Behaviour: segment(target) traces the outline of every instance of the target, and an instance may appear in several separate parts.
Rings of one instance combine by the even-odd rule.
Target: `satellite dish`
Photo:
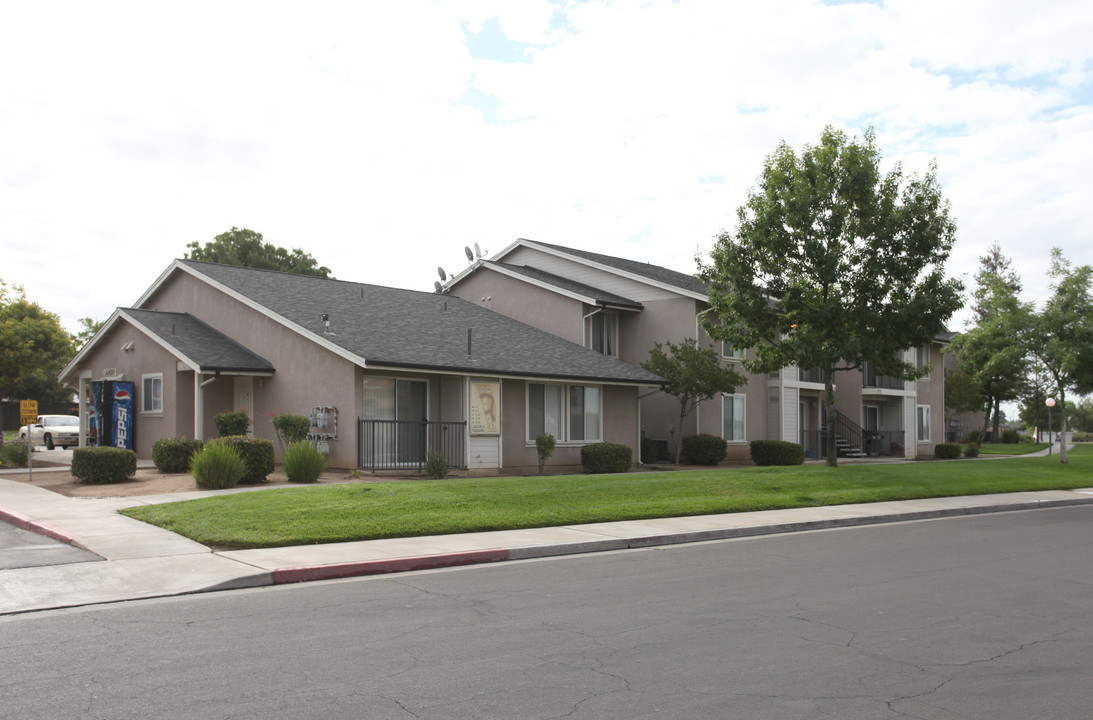
[[[438,267],[437,270],[439,276],[442,282],[447,280],[447,276],[445,271],[442,267]]]
[[[472,251],[469,247],[465,246],[465,252],[468,262],[474,262],[474,256]]]
[[[482,257],[482,253],[479,245],[476,241],[474,244],[475,257],[480,259]]]
[[[436,293],[441,293],[443,289],[441,283],[438,281],[434,281],[434,288]]]

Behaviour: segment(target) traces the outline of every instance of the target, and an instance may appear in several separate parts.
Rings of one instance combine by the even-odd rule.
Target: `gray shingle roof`
[[[143,326],[183,356],[197,363],[201,372],[246,372],[267,373],[275,371],[271,363],[189,313],[165,312],[122,307],[121,311]]]
[[[225,286],[315,335],[365,360],[368,365],[443,370],[472,373],[647,384],[659,384],[660,378],[640,368],[601,354],[453,296],[231,266],[180,260],[181,264]],[[329,316],[330,330],[325,333],[321,315]],[[471,352],[468,358],[468,329],[471,334]]]
[[[659,282],[677,287],[688,291],[705,295],[707,291],[705,284],[695,276],[686,274],[656,265],[566,247],[527,239],[523,241],[538,245],[627,272]]]
[[[482,261],[486,264],[492,264],[518,274],[594,299],[597,303],[614,307],[621,307],[639,309],[643,307],[641,303],[630,299],[529,266],[491,261]]]

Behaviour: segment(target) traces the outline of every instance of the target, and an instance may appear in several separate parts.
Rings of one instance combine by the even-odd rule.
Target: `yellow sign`
[[[35,400],[20,400],[20,425],[29,425],[36,422],[38,415],[38,402]]]

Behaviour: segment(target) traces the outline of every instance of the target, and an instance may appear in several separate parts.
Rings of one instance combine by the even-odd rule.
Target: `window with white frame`
[[[604,311],[590,317],[591,328],[590,333],[591,349],[606,355],[618,357],[618,322],[619,318],[617,314]]]
[[[723,421],[723,438],[728,442],[745,442],[745,436],[746,399],[744,395],[722,395]]]
[[[926,380],[930,380],[930,360],[929,358],[930,350],[929,346],[922,346],[917,348],[916,349],[916,368],[920,371],[925,371],[925,374],[919,379]]]
[[[744,354],[743,350],[732,347],[729,343],[722,341],[721,344],[721,357],[729,359],[744,359]]]
[[[926,405],[919,405],[916,409],[916,436],[917,442],[931,442],[931,437],[930,406]]]
[[[566,384],[527,383],[527,440],[532,443],[539,434],[550,433],[560,442],[576,442],[599,441],[602,437],[602,397],[601,388],[597,386]]]
[[[160,372],[159,374],[142,374],[142,389],[141,410],[142,414],[163,414],[163,376]]]

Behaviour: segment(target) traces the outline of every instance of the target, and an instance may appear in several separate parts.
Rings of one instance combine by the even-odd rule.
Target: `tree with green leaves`
[[[655,342],[648,359],[640,364],[643,368],[667,380],[667,384],[662,388],[664,392],[677,398],[680,405],[675,464],[680,462],[683,421],[697,406],[700,402],[711,399],[723,393],[733,393],[738,386],[746,383],[748,379],[730,367],[723,366],[715,350],[699,348],[694,338],[684,338],[679,344]]]
[[[290,250],[265,242],[262,234],[248,229],[233,227],[230,231],[220,234],[212,241],[203,246],[196,241],[188,244],[189,252],[184,255],[186,259],[254,268],[281,271],[296,274],[330,278],[332,272],[324,266],[320,266],[311,255],[298,248]]]
[[[961,369],[968,372],[984,397],[984,433],[993,428],[992,439],[998,442],[1002,403],[1019,399],[1024,391],[1029,369],[1027,348],[1015,339],[1023,334],[1031,316],[1032,305],[1019,300],[1021,281],[997,245],[992,245],[985,256],[980,257],[980,268],[975,277],[976,287],[972,294],[972,305],[977,325],[955,338],[949,349],[958,355]]]
[[[1067,424],[1066,392],[1070,391],[1080,394],[1093,393],[1093,267],[1086,265],[1075,267],[1063,257],[1061,250],[1053,248],[1049,275],[1052,279],[1053,294],[1039,311],[1033,313],[1023,335],[1024,344],[1050,379],[1056,398],[1062,433],[1066,438]],[[1060,462],[1068,463],[1065,442],[1060,447]]]
[[[985,404],[985,399],[979,387],[968,373],[958,369],[945,371],[944,394],[946,425],[951,428],[951,422],[956,416],[968,413],[982,411]]]
[[[64,330],[58,316],[27,300],[23,287],[16,285],[10,286],[0,279],[0,398],[16,399],[34,399],[42,403],[62,401],[71,396],[71,391],[62,387],[57,380],[57,375],[74,354],[73,337]]]
[[[824,402],[828,427],[835,427],[835,375],[840,372],[858,371],[873,362],[876,373],[912,381],[925,372],[906,360],[903,351],[930,344],[961,304],[962,283],[945,277],[943,267],[954,244],[956,228],[937,179],[936,165],[931,162],[927,174],[905,176],[900,164],[884,175],[880,169],[881,154],[872,130],[854,140],[829,125],[816,146],[806,145],[799,155],[785,141],[766,159],[757,186],[749,190],[747,202],[737,210],[738,230],[719,234],[708,265],[699,258],[700,274],[717,317],[703,317],[702,325],[712,337],[755,351],[742,364],[753,373],[769,373],[791,365],[822,370],[825,385]],[[834,432],[827,434],[827,464],[838,465]]]

